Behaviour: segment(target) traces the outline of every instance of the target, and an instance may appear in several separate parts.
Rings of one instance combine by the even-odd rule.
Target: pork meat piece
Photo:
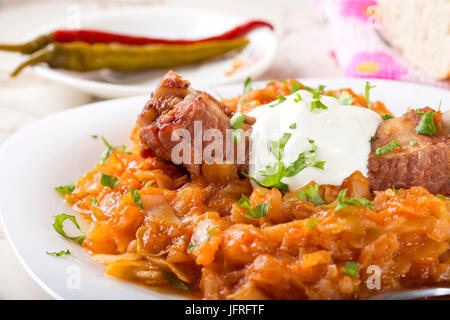
[[[436,135],[419,134],[414,131],[423,116],[413,110],[401,117],[383,121],[377,130],[369,159],[369,179],[372,190],[384,190],[393,186],[397,188],[408,188],[412,186],[421,186],[427,188],[431,193],[450,194],[450,140],[449,133],[442,123],[440,112],[434,118],[436,130]],[[375,150],[395,140],[401,145],[387,154],[375,156]],[[419,110],[423,112],[434,111],[429,107]]]
[[[242,137],[243,144],[234,144],[231,130],[230,119],[234,112],[205,92],[194,90],[187,81],[171,70],[164,77],[152,95],[149,101],[139,116],[137,124],[141,127],[139,134],[141,141],[141,154],[145,157],[151,155],[156,156],[160,159],[183,165],[194,177],[201,174],[201,165],[204,161],[203,152],[210,145],[209,151],[213,149],[211,143],[216,142],[216,137],[207,137],[205,133],[208,129],[217,129],[222,135],[222,154],[210,152],[216,161],[236,164],[238,171],[246,171],[248,160],[248,134]],[[184,151],[179,152],[179,139],[171,139],[177,129],[186,129],[190,136],[190,154],[183,154]],[[247,116],[244,126],[244,132],[251,129],[252,118]],[[200,129],[203,136],[198,140],[194,139],[195,134]],[[174,159],[175,154],[178,158]],[[184,160],[179,161],[180,157]],[[197,131],[193,132],[195,127]],[[199,161],[198,154],[201,157]]]

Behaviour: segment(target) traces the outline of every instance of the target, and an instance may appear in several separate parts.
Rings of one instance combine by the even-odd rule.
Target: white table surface
[[[329,53],[328,35],[315,8],[313,0],[191,0],[93,0],[86,1],[45,0],[0,0],[0,38],[0,42],[12,42],[22,38],[34,28],[65,16],[69,7],[73,5],[79,6],[81,14],[105,8],[135,5],[183,5],[233,13],[254,18],[266,19],[275,24],[279,45],[275,61],[271,68],[256,80],[263,80],[293,77],[332,77],[340,75],[339,70]],[[17,54],[0,53],[0,144],[18,128],[57,111],[98,100],[89,95],[39,77],[30,70],[25,70],[17,79],[10,79],[8,75],[11,70],[21,59]],[[15,256],[0,227],[0,299],[46,299],[50,298],[28,275]]]

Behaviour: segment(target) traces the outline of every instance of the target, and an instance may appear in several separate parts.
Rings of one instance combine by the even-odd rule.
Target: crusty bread
[[[396,47],[401,50],[405,57],[413,64],[434,78],[439,79],[450,79],[450,0],[377,0],[381,10],[383,31],[388,40]]]

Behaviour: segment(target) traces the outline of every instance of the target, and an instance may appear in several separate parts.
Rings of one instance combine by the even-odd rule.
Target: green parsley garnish
[[[415,129],[416,133],[421,134],[427,135],[431,135],[432,136],[436,134],[436,130],[433,118],[433,115],[436,113],[431,111],[426,113],[418,112],[418,113],[422,115],[422,117],[419,123]]]
[[[110,188],[111,190],[115,190],[114,189],[119,182],[119,179],[116,177],[105,174],[102,174],[101,179],[101,184],[106,187]]]
[[[236,203],[239,205],[249,210],[251,212],[246,213],[244,217],[251,219],[258,219],[264,217],[268,214],[268,210],[270,206],[268,203],[265,203],[259,204],[252,208],[249,199],[244,195],[242,195],[240,200]]]
[[[368,108],[371,109],[370,94],[369,94],[371,89],[375,87],[376,86],[371,86],[369,82],[367,81],[365,85],[365,97]]]
[[[278,100],[279,101],[273,104],[269,105],[269,107],[273,107],[272,108],[284,102],[285,100],[286,102],[286,97],[282,96],[277,96]]]
[[[447,197],[441,194],[437,194],[436,197],[437,197],[444,200],[450,200],[450,197]]]
[[[130,190],[132,198],[132,199],[139,207],[143,208],[143,206],[140,194],[139,193],[136,189],[131,188]]]
[[[251,90],[252,90],[252,81],[251,77],[247,77],[244,83],[243,93],[245,94],[247,92]]]
[[[314,143],[314,140],[308,140],[311,145],[311,149],[307,151],[300,153],[295,161],[289,165],[286,169],[286,176],[291,177],[296,175],[304,169],[309,166],[314,167],[320,169],[324,169],[325,161],[316,161],[316,153],[317,147]]]
[[[85,235],[82,235],[74,237],[67,236],[64,230],[64,226],[63,224],[66,219],[70,220],[75,226],[78,230],[82,232],[81,228],[76,220],[75,216],[70,215],[62,213],[54,217],[55,219],[53,225],[52,225],[55,231],[64,237],[68,239],[72,240],[76,242],[81,246],[86,237]]]
[[[382,119],[385,120],[393,119],[394,117],[393,116],[389,114],[386,114],[382,116]]]
[[[289,127],[291,129],[296,129],[296,123],[292,123]]]
[[[300,94],[298,92],[296,95],[296,98],[294,98],[294,102],[297,103],[303,100],[302,99],[302,98]]]
[[[338,100],[339,103],[343,105],[352,105],[354,100],[352,96],[346,91],[343,91],[339,97]]]
[[[241,135],[245,119],[245,115],[242,112],[238,111],[233,114],[230,120],[230,124],[232,128],[232,136],[234,144],[240,144],[241,142]]]
[[[318,218],[317,217],[313,217],[309,219],[307,223],[307,226],[312,229],[316,227],[318,222]]]
[[[396,194],[398,194],[398,191],[394,185],[392,187],[393,192]]]
[[[106,160],[114,151],[114,147],[111,145],[109,143],[104,137],[101,137],[102,141],[103,141],[107,148],[106,149],[102,154],[100,158],[100,164],[103,164]]]
[[[311,104],[311,112],[315,109],[328,109],[328,107],[323,104],[320,100],[321,91],[318,91],[314,90],[313,94],[313,98],[317,100],[312,101]]]
[[[383,155],[391,152],[396,148],[400,146],[400,144],[394,139],[389,143],[383,146],[376,148],[375,153],[376,156]]]
[[[74,182],[75,183],[71,183],[64,186],[55,187],[54,189],[58,192],[63,195],[71,193],[75,189],[76,183]]]
[[[342,189],[344,190],[341,190],[338,196],[338,204],[335,209],[334,213],[350,205],[355,206],[363,206],[375,211],[373,207],[371,206],[375,203],[374,202],[364,198],[358,198],[360,199],[352,198],[345,198],[346,192],[347,194],[347,189]]]
[[[409,142],[410,146],[413,146],[418,144],[418,142],[414,140],[411,139]]]
[[[71,255],[71,253],[69,249],[65,250],[67,251],[62,250],[58,252],[46,252],[46,254],[49,254],[47,255],[58,257],[66,255]]]
[[[90,200],[91,206],[95,207],[96,205],[97,207],[98,202],[99,201],[95,198],[91,198]]]
[[[184,291],[188,291],[189,289],[186,285],[177,278],[172,275],[168,272],[163,269],[161,269],[161,272],[162,274],[170,284],[176,288],[177,288]]]
[[[300,90],[302,86],[302,84],[301,83],[296,81],[292,83],[290,91],[291,93],[292,94]]]
[[[270,143],[270,152],[275,156],[277,160],[280,160],[283,156],[283,152],[286,144],[292,135],[293,134],[288,133],[284,133],[282,137],[278,140],[271,140]]]
[[[151,187],[153,185],[153,181],[151,181],[147,183],[146,186],[147,187]]]
[[[297,193],[298,198],[304,201],[308,201],[312,202],[316,204],[325,204],[325,202],[321,197],[318,191],[319,191],[319,185],[317,184],[313,184],[315,185],[311,185],[307,186],[305,190],[302,190]]]
[[[98,135],[92,135],[90,136],[94,139],[98,139]]]
[[[246,103],[246,99],[242,99],[241,101],[240,99],[239,105],[244,105]]]
[[[371,228],[369,231],[369,232],[374,233],[376,233],[376,229],[375,228]]]
[[[354,276],[357,274],[361,264],[350,261],[348,262],[346,262],[345,267],[344,273],[350,276]]]
[[[189,245],[187,249],[188,251],[200,246],[204,243],[209,240],[211,236],[213,231],[221,226],[217,225],[208,230],[206,239],[205,240],[205,241],[199,243],[194,245]]]
[[[372,143],[376,140],[375,136],[371,136],[370,140],[368,141],[371,143]]]

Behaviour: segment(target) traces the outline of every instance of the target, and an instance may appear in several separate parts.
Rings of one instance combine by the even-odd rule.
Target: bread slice
[[[396,47],[401,50],[404,55],[411,63],[419,68],[432,77],[438,79],[450,79],[450,0],[377,0],[381,10],[383,31],[387,39]]]

